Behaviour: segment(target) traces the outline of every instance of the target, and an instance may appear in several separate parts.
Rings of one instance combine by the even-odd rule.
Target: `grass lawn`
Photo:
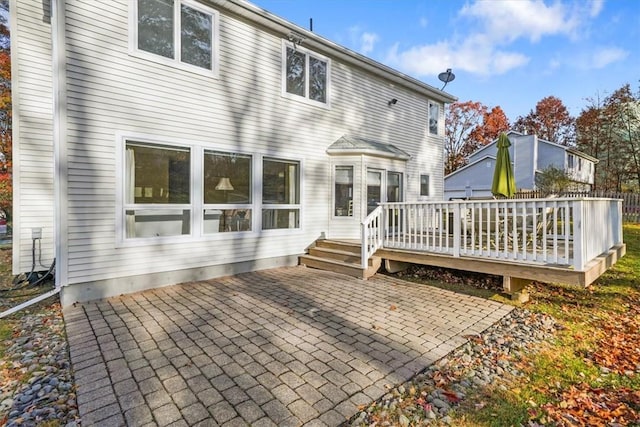
[[[631,425],[640,426],[640,225],[626,225],[624,229],[624,240],[627,245],[627,254],[614,267],[586,289],[568,286],[535,283],[531,290],[531,301],[524,306],[531,311],[551,314],[563,327],[554,340],[521,362],[529,377],[518,381],[507,391],[489,388],[478,391],[475,396],[470,396],[456,413],[452,425],[467,426],[495,426],[526,425],[531,420],[541,425],[574,425],[579,426]],[[496,298],[495,292],[474,290],[475,294]]]

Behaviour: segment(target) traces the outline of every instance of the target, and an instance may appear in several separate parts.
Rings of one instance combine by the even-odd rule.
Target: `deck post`
[[[460,257],[461,229],[461,204],[457,203],[454,205],[453,216],[453,257]],[[451,226],[449,223],[449,227]]]
[[[525,287],[532,283],[531,280],[508,276],[503,276],[503,290],[510,295],[512,300],[522,303],[529,301],[529,294]]]
[[[361,227],[361,265],[364,270],[368,265],[368,252],[367,248],[368,242],[368,228],[366,224],[362,222]]]
[[[585,269],[585,257],[587,240],[585,234],[583,218],[584,220],[584,214],[583,209],[585,208],[585,204],[582,199],[574,201],[572,204],[573,216],[573,265],[576,270],[581,271]],[[589,230],[589,232],[593,232],[595,230]]]

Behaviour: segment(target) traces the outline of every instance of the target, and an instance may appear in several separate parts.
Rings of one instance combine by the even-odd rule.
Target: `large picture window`
[[[248,231],[252,230],[252,157],[248,155],[205,150],[204,157],[204,232],[206,234],[219,232]]]
[[[136,0],[135,19],[137,27],[135,44],[138,51],[146,52],[180,63],[186,64],[197,69],[215,72],[215,61],[217,12],[189,0]]]
[[[267,158],[263,158],[262,198],[263,207],[262,214],[262,228],[266,230],[271,229],[296,228],[300,228],[300,163],[286,160]]]
[[[258,234],[264,231],[283,229],[300,229],[301,217],[301,162],[253,154],[218,150],[195,143],[169,140],[151,139],[147,136],[121,137],[120,154],[117,160],[120,170],[117,176],[118,183],[116,228],[118,232],[117,239],[119,244],[136,246],[149,244],[185,241],[191,239],[224,239],[223,235],[242,237],[248,234]]]
[[[125,153],[125,204],[126,238],[133,238],[183,235],[191,233],[191,190],[190,186],[191,168],[190,148],[174,147],[133,142],[127,142]]]
[[[284,77],[284,91],[289,94],[296,95],[318,103],[328,104],[329,74],[329,60],[297,46],[285,44],[284,51]]]

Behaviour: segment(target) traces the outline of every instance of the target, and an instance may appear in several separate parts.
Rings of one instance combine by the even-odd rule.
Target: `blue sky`
[[[640,0],[468,0],[251,0],[258,6],[307,29],[312,18],[315,33],[385,64],[438,88],[443,86],[436,76],[451,67],[457,78],[445,88],[462,101],[479,101],[490,107],[501,105],[511,122],[533,109],[539,100],[550,95],[560,98],[574,117],[588,104],[587,98],[603,98],[627,82],[637,91],[640,81]]]

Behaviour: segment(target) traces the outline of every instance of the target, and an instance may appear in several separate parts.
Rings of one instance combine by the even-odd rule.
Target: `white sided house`
[[[298,258],[318,237],[360,238],[361,222],[379,203],[402,201],[437,201],[443,199],[443,106],[456,98],[347,49],[241,0],[113,0],[104,2],[76,0],[10,0],[14,112],[14,274],[29,272],[34,261],[45,268],[55,262],[56,283],[65,305],[164,285],[298,263]],[[41,248],[34,258],[32,248]]]
[[[548,168],[553,167],[563,170],[572,181],[572,191],[590,191],[594,183],[596,159],[571,147],[561,145],[541,139],[534,135],[526,135],[511,130],[507,134],[511,143],[509,150],[513,166],[517,190],[536,190],[536,175]],[[492,195],[491,188],[497,153],[497,139],[491,143],[481,148],[469,156],[468,164],[445,177],[445,200],[479,197],[488,197]]]

